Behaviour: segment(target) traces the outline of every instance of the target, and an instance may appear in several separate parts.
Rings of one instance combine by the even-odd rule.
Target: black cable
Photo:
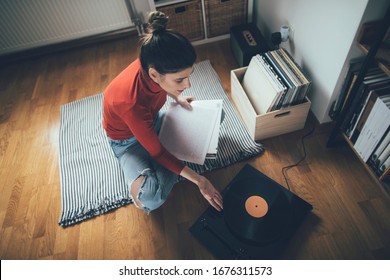
[[[304,139],[309,136],[313,133],[315,129],[315,126],[312,122],[312,126],[309,132],[304,135],[301,139],[302,146],[303,152],[303,157],[295,163],[291,165],[286,166],[282,168],[282,173],[286,182],[288,190],[292,191],[291,190],[290,185],[289,186],[287,175],[287,171],[292,168],[298,166],[301,162],[305,160],[307,153],[306,155],[306,150],[305,146]]]

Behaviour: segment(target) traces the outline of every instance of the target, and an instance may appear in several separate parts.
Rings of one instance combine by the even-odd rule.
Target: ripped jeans
[[[156,162],[135,138],[133,137],[125,140],[115,140],[108,138],[115,155],[118,159],[120,165],[125,177],[128,187],[130,198],[134,201],[130,193],[130,188],[133,182],[140,176],[144,176],[138,196],[138,198],[144,207],[144,212],[149,212],[154,210],[161,206],[166,200],[173,187],[178,181],[178,175],[168,170]],[[164,115],[163,113],[159,113],[155,121],[154,127],[158,132],[160,129]]]

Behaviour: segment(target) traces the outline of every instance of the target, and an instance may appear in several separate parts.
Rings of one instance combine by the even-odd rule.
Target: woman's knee
[[[138,197],[143,206],[145,211],[148,212],[152,211],[160,207],[167,199],[168,193],[164,192],[163,189],[166,186],[161,186],[161,185],[154,171],[150,170],[142,174],[144,178],[139,191]]]

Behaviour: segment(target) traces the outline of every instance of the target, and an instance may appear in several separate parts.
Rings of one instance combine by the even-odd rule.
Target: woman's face
[[[157,83],[171,96],[177,97],[178,96],[186,89],[191,87],[189,77],[193,71],[193,67],[190,67],[176,73],[172,73],[164,74],[165,75],[159,74],[156,70],[151,76],[153,80]]]

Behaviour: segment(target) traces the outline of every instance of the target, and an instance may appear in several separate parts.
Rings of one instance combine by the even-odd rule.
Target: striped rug
[[[61,119],[59,136],[60,152],[59,161],[62,204],[62,212],[58,223],[64,227],[72,225],[130,203],[129,194],[120,168],[106,138],[105,133],[101,125],[102,119],[102,93],[66,104],[61,107]],[[250,137],[225,92],[216,73],[208,60],[195,65],[191,80],[192,87],[186,90],[184,94],[195,96],[197,100],[218,99],[223,99],[223,107],[225,114],[225,118],[221,126],[217,159],[213,160],[206,160],[205,165],[187,164],[199,173],[225,167],[239,161],[261,154],[263,150],[262,145],[254,142]],[[167,109],[168,100],[163,110]]]

